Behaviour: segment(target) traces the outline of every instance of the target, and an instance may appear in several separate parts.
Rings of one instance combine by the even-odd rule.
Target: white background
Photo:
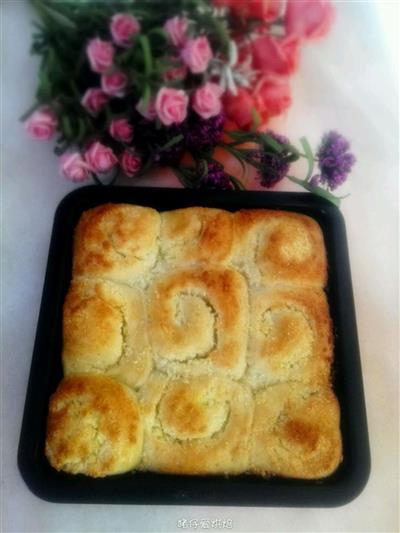
[[[2,140],[3,288],[2,311],[3,319],[2,380],[2,531],[42,532],[47,531],[176,531],[179,518],[232,518],[234,531],[398,531],[398,201],[398,155],[396,50],[398,46],[398,3],[343,2],[337,5],[337,20],[329,37],[320,43],[307,45],[303,51],[300,70],[294,79],[294,104],[287,116],[274,125],[293,139],[306,135],[315,146],[325,129],[338,129],[350,139],[358,160],[350,180],[342,190],[352,194],[343,204],[349,242],[369,425],[372,460],[370,480],[361,495],[348,505],[334,509],[303,509],[154,506],[58,505],[43,502],[29,492],[17,470],[16,454],[54,211],[61,198],[75,186],[59,178],[51,144],[28,139],[17,119],[31,104],[36,83],[37,59],[29,56],[31,12],[26,2],[6,0],[3,4],[2,39]]]

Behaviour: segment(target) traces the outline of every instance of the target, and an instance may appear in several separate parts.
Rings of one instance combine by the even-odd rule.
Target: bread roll
[[[342,449],[340,429],[340,415],[337,400],[329,388],[322,389],[307,387],[301,384],[289,382],[269,387],[256,393],[250,464],[251,472],[305,479],[319,479],[327,476],[337,469],[342,457]]]
[[[93,477],[101,477],[134,469],[141,458],[143,442],[143,427],[137,399],[131,389],[109,377],[101,375],[82,374],[65,377],[50,400],[45,452],[50,463],[55,469],[74,474],[82,473]]]
[[[152,358],[147,335],[145,310],[142,290],[110,282],[81,279],[77,278],[72,282],[64,304],[63,325],[63,344],[62,361],[65,375],[84,372],[102,373],[113,376],[130,386],[139,386],[145,381],[152,368]]]

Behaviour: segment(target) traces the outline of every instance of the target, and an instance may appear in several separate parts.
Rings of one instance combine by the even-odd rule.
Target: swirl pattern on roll
[[[320,227],[314,220],[307,216],[295,213],[264,210],[240,210],[233,215],[235,236],[234,245],[235,252],[233,262],[246,276],[250,285],[257,285],[262,283],[273,284],[284,284],[298,286],[310,286],[324,288],[326,281],[326,260],[323,237]]]
[[[156,366],[169,374],[190,375],[213,371],[221,372],[231,377],[240,378],[245,370],[246,360],[248,322],[248,300],[246,284],[244,278],[234,270],[215,267],[206,269],[196,268],[168,272],[158,277],[150,288],[148,303],[149,336],[154,354]]]
[[[195,474],[210,473],[233,473],[243,471],[248,467],[249,442],[253,411],[253,401],[251,392],[248,386],[223,378],[205,375],[186,379],[170,379],[157,375],[150,379],[149,386],[141,399],[145,422],[145,444],[141,469],[172,473]]]
[[[98,477],[121,473],[135,468],[141,459],[143,442],[143,428],[139,406],[136,396],[130,388],[106,376],[89,374],[76,374],[63,379],[50,400],[46,440],[46,455],[54,468],[75,474],[80,473]]]
[[[330,386],[330,369],[333,353],[333,344],[328,306],[324,293],[316,289],[307,289],[271,288],[254,290],[250,292],[251,312],[251,321],[249,333],[247,380],[256,388],[286,381],[295,381]]]
[[[125,287],[111,282],[77,279],[72,282],[64,304],[63,325],[63,346],[62,361],[65,375],[84,372],[103,373],[115,377],[130,386],[139,386],[147,379],[152,367],[152,357],[147,336],[144,301],[142,292],[139,288]]]

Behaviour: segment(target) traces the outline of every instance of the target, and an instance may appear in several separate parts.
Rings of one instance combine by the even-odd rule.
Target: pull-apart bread
[[[194,207],[159,213],[151,208],[125,204],[106,204],[84,212],[75,231],[72,279],[63,309],[63,379],[50,399],[45,453],[54,469],[98,477],[134,470],[193,475],[246,473],[318,480],[335,472],[342,459],[339,406],[330,382],[333,351],[332,326],[325,292],[327,265],[323,235],[317,222],[302,214],[262,209],[231,212],[212,208]]]

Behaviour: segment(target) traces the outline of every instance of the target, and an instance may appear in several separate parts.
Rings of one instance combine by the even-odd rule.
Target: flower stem
[[[145,76],[148,77],[151,73],[153,69],[151,50],[150,43],[148,37],[145,35],[140,35],[139,40],[143,53],[144,64]]]
[[[317,186],[312,186],[308,181],[299,179],[293,176],[287,176],[287,178],[291,181],[301,186],[305,189],[312,193],[317,195],[333,203],[336,207],[340,207],[341,198],[337,197],[328,191],[322,188]]]

